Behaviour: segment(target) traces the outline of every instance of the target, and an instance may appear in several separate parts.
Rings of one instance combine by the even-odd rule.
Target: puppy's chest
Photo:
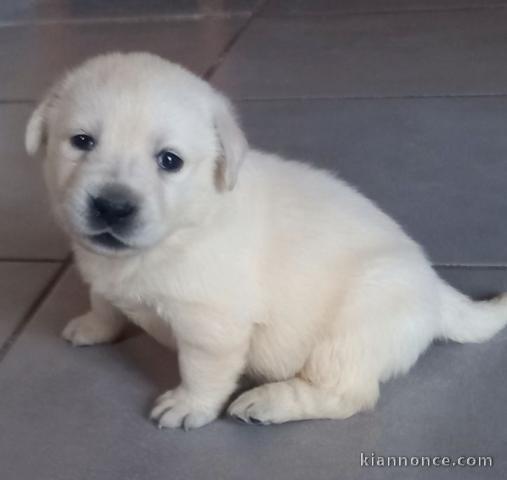
[[[117,308],[121,311],[133,321],[144,328],[146,323],[162,322],[169,323],[172,312],[171,306],[176,307],[178,302],[165,281],[165,285],[158,281],[151,285],[137,279],[137,281],[126,281],[119,285],[110,284],[107,288],[104,284],[101,293]]]
[[[128,317],[130,321],[138,326],[159,342],[169,347],[173,347],[175,343],[170,322],[166,316],[161,316],[155,307],[142,302],[134,302],[123,298],[114,300],[114,304],[122,313]]]
[[[207,282],[198,273],[192,274],[185,269],[171,268],[160,268],[156,270],[147,268],[132,270],[109,270],[103,269],[101,275],[94,275],[91,282],[93,289],[97,291],[135,323],[150,333],[159,332],[165,328],[169,328],[175,322],[182,321],[187,307],[197,301],[203,301],[207,290],[206,286]]]

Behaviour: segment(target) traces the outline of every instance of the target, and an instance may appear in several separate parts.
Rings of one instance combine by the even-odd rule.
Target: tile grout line
[[[485,263],[485,264],[476,263],[472,264],[450,263],[436,263],[431,265],[433,268],[442,269],[449,269],[449,270],[453,269],[460,270],[458,269],[479,270],[479,269],[486,270],[507,270],[507,265],[493,264],[489,264]]]
[[[236,97],[232,96],[230,97],[233,102],[263,102],[298,101],[302,102],[309,101],[338,101],[361,100],[383,101],[384,100],[420,100],[443,99],[470,99],[493,98],[503,98],[507,97],[507,92],[503,93],[487,93],[455,94],[449,93],[445,94],[393,95],[338,95],[301,95],[297,96],[249,97]],[[0,107],[4,105],[33,105],[37,100],[32,99],[0,99]],[[220,59],[220,64],[215,63],[206,70],[202,77],[208,79],[210,75],[213,75],[224,59]],[[231,44],[227,51],[224,50],[219,56],[226,55],[235,44]]]
[[[507,92],[504,93],[451,94],[453,93],[443,94],[397,95],[359,95],[355,96],[337,95],[310,95],[270,97],[231,97],[232,101],[237,102],[266,102],[289,101],[331,101],[335,100],[339,101],[354,100],[402,100],[449,99],[502,98],[507,97]],[[35,104],[36,99],[0,99],[0,107],[3,105],[14,105],[18,104],[27,105]],[[206,70],[202,77],[207,79],[210,71],[217,64],[214,64]],[[220,65],[218,65],[211,73],[212,76]]]
[[[30,305],[25,313],[15,327],[12,332],[0,347],[0,361],[1,363],[12,347],[23,332],[41,306],[48,297],[68,269],[72,262],[72,255],[69,255],[62,263],[55,273]]]
[[[264,0],[259,2],[256,8],[252,12],[245,22],[231,38],[227,43],[220,54],[218,55],[217,59],[205,72],[202,77],[208,81],[211,79],[211,78],[222,64],[225,59],[227,55],[236,44],[239,39],[266,6],[269,0]]]
[[[246,11],[230,12],[186,13],[174,14],[121,16],[78,18],[49,18],[38,20],[10,20],[0,21],[0,28],[9,28],[39,26],[70,25],[82,25],[116,23],[121,24],[138,23],[170,22],[191,21],[224,20],[239,18],[246,18],[258,13],[267,4],[267,0],[251,12]],[[261,17],[267,19],[315,18],[324,17],[322,18],[348,16],[384,15],[455,12],[459,11],[496,10],[507,9],[506,5],[502,4],[492,5],[432,8],[355,11],[331,12],[305,12],[288,14],[278,13],[266,14]]]
[[[14,257],[0,257],[0,264],[5,263],[32,263],[36,264],[45,263],[52,264],[65,262],[66,258],[61,259],[51,258],[36,258]]]
[[[470,12],[481,10],[485,11],[504,10],[507,8],[506,4],[498,4],[494,5],[487,5],[469,6],[453,7],[431,8],[432,7],[417,9],[418,8],[410,9],[375,10],[355,11],[351,10],[347,11],[323,12],[309,12],[289,13],[285,14],[281,13],[268,13],[261,17],[264,19],[295,19],[310,18],[314,19],[323,18],[335,17],[387,15],[397,15],[408,14],[441,13]]]
[[[212,21],[216,21],[231,20],[249,17],[253,13],[248,11],[241,11],[237,12],[220,12],[216,13],[194,14],[193,13],[150,15],[106,17],[60,18],[49,18],[38,20],[0,20],[0,28],[45,27],[45,26],[72,25],[81,25],[86,26],[90,25],[142,23],[156,23]]]
[[[445,94],[393,95],[319,95],[282,96],[278,97],[277,96],[241,97],[231,97],[234,102],[266,102],[289,101],[329,101],[337,100],[341,101],[354,100],[408,100],[455,99],[494,98],[500,98],[507,97],[507,92],[503,93],[487,93],[455,94],[449,93]]]

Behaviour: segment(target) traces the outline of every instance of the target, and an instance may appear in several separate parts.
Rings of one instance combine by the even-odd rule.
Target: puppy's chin
[[[165,237],[163,236],[158,237],[146,235],[140,236],[122,236],[108,232],[96,233],[85,232],[67,231],[74,245],[78,246],[96,255],[111,257],[131,257],[146,253],[161,244]]]
[[[133,245],[109,233],[105,232],[100,234],[88,235],[73,235],[72,240],[81,247],[97,255],[119,257],[117,256],[132,256],[139,252],[140,248]]]
[[[158,224],[139,226],[133,231],[127,232],[116,232],[112,229],[97,231],[83,221],[81,217],[72,217],[61,215],[57,219],[60,226],[75,247],[85,250],[90,253],[97,255],[108,257],[130,257],[142,254],[147,252],[158,246],[170,234]]]

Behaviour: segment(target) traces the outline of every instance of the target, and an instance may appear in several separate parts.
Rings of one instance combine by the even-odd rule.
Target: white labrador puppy
[[[265,383],[239,396],[228,408],[230,414],[246,422],[269,424],[311,418],[344,418],[375,405],[379,392],[379,383],[408,370],[435,337],[462,342],[478,342],[488,339],[507,323],[507,300],[503,297],[492,302],[473,302],[443,282],[432,269],[420,247],[371,202],[333,175],[300,163],[250,149],[227,100],[204,81],[175,64],[146,53],[112,54],[91,59],[64,77],[35,110],[26,129],[26,148],[32,155],[44,145],[46,178],[56,216],[71,240],[78,267],[91,288],[91,311],[69,322],[62,335],[76,346],[114,341],[126,324],[123,314],[165,344],[177,343],[182,384],[159,397],[151,414],[161,427],[197,428],[215,419],[229,400],[242,373],[249,373]]]

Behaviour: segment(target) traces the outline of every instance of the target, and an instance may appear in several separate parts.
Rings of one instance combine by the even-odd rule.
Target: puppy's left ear
[[[217,181],[221,189],[232,190],[237,180],[239,170],[246,154],[248,150],[248,143],[244,134],[237,120],[231,103],[222,95],[218,95],[214,107],[214,123],[220,143],[222,151],[218,160],[217,171]]]

